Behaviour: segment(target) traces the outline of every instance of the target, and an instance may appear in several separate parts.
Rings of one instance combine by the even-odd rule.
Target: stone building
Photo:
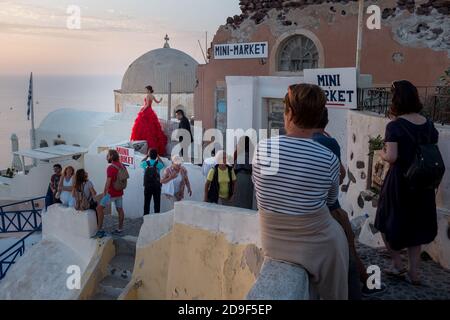
[[[135,60],[129,67],[123,77],[121,89],[114,91],[115,99],[115,112],[122,112],[127,107],[138,106],[143,105],[146,94],[145,86],[152,85],[155,93],[158,98],[163,97],[161,105],[154,107],[160,118],[167,119],[167,109],[170,103],[172,116],[175,107],[182,106],[188,116],[193,116],[193,101],[194,89],[196,85],[196,71],[198,63],[195,59],[182,51],[171,48],[169,44],[169,39],[166,35],[166,41],[163,48],[150,51]]]
[[[240,0],[242,14],[228,18],[225,25],[219,27],[209,50],[210,63],[199,66],[197,74],[199,85],[195,91],[195,115],[197,120],[202,120],[204,128],[226,128],[230,116],[227,111],[229,93],[227,89],[226,76],[242,76],[263,77],[268,86],[278,83],[277,77],[297,77],[296,81],[301,81],[304,69],[319,68],[355,67],[357,40],[358,12],[358,2],[354,0],[333,1],[319,0]],[[450,63],[450,37],[449,0],[381,0],[379,1],[365,1],[367,7],[376,3],[381,9],[381,30],[370,30],[364,26],[361,73],[371,75],[373,86],[388,86],[393,80],[408,79],[419,86],[434,86]],[[252,43],[253,42],[268,42],[268,58],[238,59],[217,59],[214,53],[215,46],[223,44]],[[269,126],[271,110],[280,111],[281,97],[265,97],[264,103],[257,105],[251,114],[262,111],[257,108],[264,109],[265,117],[256,121],[264,128]],[[235,84],[240,87],[247,85],[238,81],[234,79]],[[370,15],[366,14],[364,23]]]

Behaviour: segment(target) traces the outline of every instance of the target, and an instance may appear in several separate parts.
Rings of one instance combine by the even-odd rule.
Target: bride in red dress
[[[149,91],[146,100],[145,98],[144,106],[139,113],[135,121],[132,131],[130,141],[147,141],[148,149],[156,149],[159,155],[165,155],[166,153],[167,138],[162,128],[158,118],[152,107],[152,103],[154,102],[159,104],[162,100],[162,98],[158,101],[153,95],[153,88],[149,86],[145,88]]]

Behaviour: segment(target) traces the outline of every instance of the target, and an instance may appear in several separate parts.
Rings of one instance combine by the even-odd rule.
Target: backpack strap
[[[398,122],[400,126],[410,139],[417,147],[421,144],[420,141],[422,140],[420,136],[416,137],[415,138],[412,134],[401,121],[396,121]],[[426,138],[425,140],[427,145],[431,143],[431,135],[433,127],[433,122],[429,119],[427,117],[427,122],[423,125],[426,125],[427,129]]]
[[[121,170],[122,168],[114,164],[111,164],[111,166],[112,166],[118,170]]]
[[[230,166],[226,166],[228,167],[229,183],[229,197],[232,197],[233,196],[232,183],[233,183],[232,176],[232,172],[233,168]]]
[[[428,144],[431,144],[432,134],[433,128],[434,130],[434,126],[433,122],[429,119],[427,119],[428,124],[427,141]]]
[[[412,135],[412,134],[408,129],[401,121],[397,120],[397,122],[399,125],[407,135],[409,139],[413,142],[414,145],[418,145],[418,139]]]

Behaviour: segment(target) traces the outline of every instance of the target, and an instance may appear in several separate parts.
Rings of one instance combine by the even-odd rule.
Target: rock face
[[[287,20],[285,15],[290,9],[301,8],[311,5],[329,4],[333,5],[335,3],[346,4],[358,1],[356,0],[240,0],[241,15],[236,15],[227,19],[227,25],[237,28],[245,20],[249,18],[255,21],[256,25],[260,23],[267,17],[269,10],[275,9],[280,12],[278,18],[286,25],[292,24],[292,22]],[[446,15],[450,15],[450,5],[448,0],[430,0],[416,5],[416,0],[398,0],[395,8],[385,8],[383,11],[383,18],[386,19],[397,14],[400,11],[406,10],[417,15],[430,15],[435,8],[440,14]],[[331,5],[330,10],[336,12],[334,7]]]
[[[245,20],[249,18],[255,21],[256,25],[260,23],[267,17],[269,11],[273,9],[280,11],[278,19],[282,21],[284,25],[292,25],[291,21],[286,20],[286,14],[290,9],[301,8],[314,4],[333,3],[341,3],[345,4],[351,2],[355,2],[358,0],[344,0],[340,1],[320,0],[241,0],[239,2],[242,13],[241,15],[236,15],[227,19],[227,25],[237,27]]]

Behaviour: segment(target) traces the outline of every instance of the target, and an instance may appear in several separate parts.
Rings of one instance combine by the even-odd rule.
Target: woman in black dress
[[[435,190],[428,189],[412,190],[404,175],[412,163],[418,141],[424,141],[428,143],[437,144],[439,135],[432,122],[419,114],[423,108],[419,98],[417,88],[408,81],[395,81],[392,85],[393,100],[390,112],[395,119],[387,125],[385,139],[385,146],[381,157],[391,165],[383,186],[380,198],[375,225],[382,234],[387,248],[391,254],[393,264],[392,269],[385,271],[389,274],[400,276],[408,274],[409,281],[415,285],[421,285],[418,270],[422,245],[431,243],[437,235],[438,230],[437,221],[436,198]],[[409,270],[404,268],[399,251],[408,248],[409,260]]]

